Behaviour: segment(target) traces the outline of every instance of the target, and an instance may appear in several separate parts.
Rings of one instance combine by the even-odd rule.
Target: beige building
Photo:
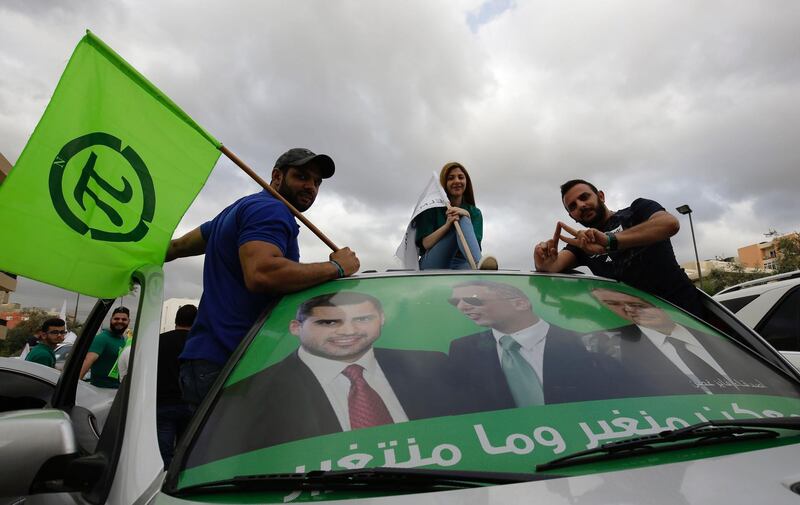
[[[779,239],[786,237],[794,236],[800,239],[800,235],[796,233],[792,233],[773,238],[772,240],[749,245],[738,249],[738,260],[740,264],[747,267],[762,269],[773,269],[778,257],[779,251],[778,243]]]
[[[9,293],[15,291],[17,283],[16,277],[0,271],[0,305],[9,303]],[[0,152],[0,185],[4,181],[11,169],[11,165],[5,157]],[[6,321],[0,317],[0,339],[5,339],[7,334]]]
[[[737,271],[739,265],[730,261],[712,260],[700,260],[701,275],[708,276],[714,271],[722,271],[726,272]],[[689,261],[680,264],[691,281],[698,282],[697,264],[695,261]],[[745,266],[743,270],[744,273],[757,273],[764,270]]]

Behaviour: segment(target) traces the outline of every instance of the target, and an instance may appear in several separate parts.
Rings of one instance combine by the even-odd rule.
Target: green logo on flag
[[[156,200],[152,178],[143,160],[130,146],[122,147],[122,140],[105,132],[95,132],[73,139],[64,146],[55,158],[50,169],[49,182],[50,195],[55,210],[66,224],[81,235],[89,232],[92,239],[111,242],[138,242],[148,233],[148,224],[153,220]],[[124,176],[119,176],[120,182],[107,180],[101,167],[105,164],[124,167],[139,182],[135,186]],[[86,221],[74,213],[67,200],[70,190],[72,201],[85,212]],[[68,166],[71,171],[80,170],[76,183],[68,173]],[[120,209],[121,204],[130,206],[135,199],[137,209]],[[133,199],[137,190],[141,192],[140,198]],[[78,155],[90,149],[88,157]],[[96,226],[99,220],[102,224],[99,228],[90,225]],[[65,189],[65,180],[71,187]],[[89,221],[89,217],[98,214]],[[95,217],[104,216],[102,220]]]

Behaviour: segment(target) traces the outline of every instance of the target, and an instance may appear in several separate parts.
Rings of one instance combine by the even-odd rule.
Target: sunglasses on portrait
[[[517,297],[498,298],[494,298],[484,299],[474,295],[467,297],[453,297],[448,299],[448,303],[456,307],[462,301],[468,305],[477,306],[482,306],[491,301],[500,300],[507,300],[514,299]]]

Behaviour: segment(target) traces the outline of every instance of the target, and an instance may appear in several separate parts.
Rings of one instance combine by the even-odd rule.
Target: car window
[[[69,345],[64,345],[57,348],[54,352],[56,360],[61,361],[66,360],[71,350],[72,346],[71,344],[67,344]]]
[[[535,465],[562,455],[631,436],[653,434],[711,419],[800,415],[799,387],[733,341],[668,303],[622,284],[597,279],[518,275],[418,275],[338,281],[284,297],[271,313],[232,370],[193,439],[181,465],[179,487],[239,476],[374,467],[530,472]]]
[[[800,351],[800,288],[796,288],[785,296],[758,326],[756,330],[772,345],[777,349],[783,351]]]
[[[0,412],[4,412],[32,408],[41,408],[45,406],[52,396],[54,389],[54,385],[47,382],[22,373],[8,370],[0,370]]]
[[[747,305],[752,301],[759,297],[759,295],[749,295],[743,297],[727,299],[728,300],[719,300],[719,304],[720,303],[733,313],[736,313]]]

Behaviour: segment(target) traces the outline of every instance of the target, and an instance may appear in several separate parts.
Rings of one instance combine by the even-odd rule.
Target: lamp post
[[[699,281],[701,289],[703,289],[703,283],[701,269],[697,249],[691,214],[693,213],[691,209],[687,203],[676,208],[677,211],[681,214],[689,216],[690,226],[693,244],[696,260],[697,269]]]

